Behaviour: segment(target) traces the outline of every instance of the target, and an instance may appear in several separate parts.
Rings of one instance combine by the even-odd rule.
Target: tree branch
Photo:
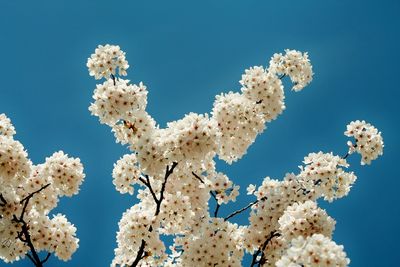
[[[218,212],[221,205],[219,203],[215,193],[212,191],[209,192],[216,202],[216,207],[214,213],[214,217],[217,217],[218,216]],[[196,173],[192,172],[192,173],[196,179],[197,178],[202,184],[206,184],[205,183]]]
[[[42,264],[46,262],[49,258],[51,255],[51,253],[48,253],[46,257],[46,258],[41,261]]]
[[[151,194],[155,202],[158,203],[159,200],[158,199],[152,187],[150,182],[149,177],[147,174],[145,177],[146,179],[145,181],[141,176],[139,179],[142,183],[148,187]]]
[[[110,74],[110,76],[113,81],[114,87],[116,84],[116,79],[114,75],[112,74]]]
[[[264,251],[269,242],[275,237],[277,237],[281,235],[281,234],[275,231],[272,231],[269,236],[260,248],[253,254],[252,261],[250,267],[252,267],[258,264],[258,266],[262,266],[265,262],[265,256]],[[261,252],[261,256],[260,260],[257,261],[257,257],[258,257]]]
[[[46,185],[35,191],[31,193],[26,197],[20,201],[20,204],[22,204],[24,203],[23,209],[20,216],[19,220],[22,221],[23,219],[23,217],[26,211],[26,209],[30,199],[37,193],[38,193],[43,190],[49,186],[50,186],[50,183]]]
[[[39,189],[31,193],[26,197],[21,200],[20,202],[21,206],[23,203],[23,208],[19,218],[14,214],[12,220],[18,223],[22,224],[21,230],[22,231],[17,233],[17,238],[28,246],[32,255],[28,253],[26,254],[29,259],[33,262],[36,267],[42,267],[44,262],[46,262],[50,256],[50,252],[43,261],[41,261],[33,245],[29,231],[29,227],[28,223],[24,220],[24,216],[26,212],[26,209],[31,198],[36,194],[40,192],[49,186],[50,186],[50,183],[44,186],[43,186]]]
[[[243,208],[235,211],[226,217],[225,216],[224,221],[226,221],[238,214],[239,214],[244,211],[250,208],[256,204],[261,201],[263,201],[267,199],[267,197],[263,197],[260,199],[255,200],[257,201],[252,202]]]
[[[0,199],[1,203],[0,201],[0,206],[4,206],[8,203],[7,202],[3,196],[4,195],[0,194]]]
[[[154,192],[151,185],[150,180],[148,176],[146,176],[146,181],[142,178],[140,178],[143,183],[148,187],[156,203],[156,207],[155,216],[157,216],[160,212],[162,202],[164,199],[164,194],[168,178],[173,172],[178,163],[177,162],[173,162],[171,168],[167,165],[163,183],[162,184],[160,193],[160,197],[158,199]],[[136,267],[142,259],[146,256],[146,251],[145,253],[144,249],[146,245],[146,242],[142,239],[137,255],[135,259],[131,265],[131,267]],[[149,229],[149,233],[150,232],[154,231],[152,225],[150,225]]]

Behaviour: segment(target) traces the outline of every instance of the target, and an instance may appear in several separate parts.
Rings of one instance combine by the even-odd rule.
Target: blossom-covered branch
[[[147,111],[147,88],[142,82],[135,84],[120,77],[126,76],[129,65],[123,51],[116,45],[107,45],[98,47],[87,61],[90,76],[105,80],[96,86],[89,109],[101,122],[110,126],[118,142],[129,147],[130,151],[114,164],[113,182],[118,192],[134,194],[134,184],[145,185],[137,194],[138,202],[122,214],[117,235],[117,246],[112,266],[165,266],[169,267],[196,266],[240,266],[245,254],[252,255],[252,266],[319,266],[322,261],[329,266],[347,266],[349,261],[342,247],[331,241],[335,221],[317,206],[317,199],[322,198],[330,202],[347,195],[356,180],[355,174],[348,170],[349,165],[346,160],[354,152],[361,153],[361,164],[369,164],[383,153],[383,141],[380,131],[365,121],[350,122],[344,135],[355,138],[356,144],[348,142],[349,152],[342,157],[320,151],[306,155],[298,173],[287,174],[282,180],[265,177],[259,186],[251,185],[249,193],[258,199],[223,218],[217,217],[220,206],[236,200],[240,188],[226,175],[217,170],[215,157],[231,164],[241,159],[256,139],[286,108],[282,79],[287,76],[293,84],[292,90],[300,92],[313,80],[313,70],[307,53],[291,50],[272,55],[268,66],[254,66],[245,70],[239,82],[241,87],[239,91],[220,94],[216,96],[211,112],[204,114],[189,113],[179,120],[167,123],[166,128],[161,128]],[[249,222],[245,225],[232,224],[229,219],[250,209]],[[174,240],[167,254],[162,235],[174,236]],[[174,162],[180,162],[173,174],[166,176],[165,167]],[[210,194],[216,203],[215,210],[210,212]]]
[[[70,158],[61,151],[55,153],[46,159],[43,164],[33,165],[20,141],[14,140],[15,130],[11,122],[4,114],[0,114],[0,216],[1,220],[0,229],[1,244],[0,251],[0,259],[8,263],[19,260],[25,256],[36,266],[43,266],[53,252],[57,258],[65,261],[69,260],[78,247],[78,240],[75,235],[76,229],[63,215],[59,214],[50,219],[49,214],[51,210],[57,206],[58,198],[62,196],[71,196],[77,194],[85,176],[83,172],[83,167],[79,159]],[[39,251],[48,251],[44,260],[39,258]]]
[[[25,212],[31,198],[36,194],[43,190],[49,186],[50,186],[50,182],[49,184],[43,186],[39,189],[31,193],[26,197],[21,200],[20,203],[23,207],[20,215],[18,218],[14,213],[13,216],[13,221],[19,224],[22,224],[21,232],[17,232],[17,236],[19,240],[26,244],[29,248],[32,255],[28,253],[26,254],[30,260],[34,263],[34,265],[38,267],[42,267],[45,262],[47,261],[51,254],[49,252],[47,255],[45,259],[41,260],[40,259],[32,241],[31,236],[29,232],[29,227],[27,223],[24,219]]]
[[[218,212],[221,205],[218,201],[218,199],[215,193],[216,192],[211,191],[209,192],[211,196],[212,196],[216,203],[216,205],[213,216],[216,217],[218,216]],[[196,179],[198,179],[202,184],[206,184],[205,183],[196,173],[192,172],[192,173]]]
[[[156,203],[156,210],[154,216],[157,216],[160,212],[161,205],[163,200],[164,200],[164,195],[165,189],[167,182],[168,179],[173,172],[178,163],[177,162],[173,162],[171,167],[167,165],[165,173],[164,180],[163,180],[159,198],[157,198],[151,186],[151,184],[148,176],[146,174],[146,181],[142,181],[149,189],[152,193],[153,198]],[[145,240],[142,240],[136,257],[131,266],[132,267],[136,267],[139,263],[145,256],[145,252],[144,249],[146,245],[146,244]],[[154,226],[150,225],[149,230],[149,232],[153,231],[153,227]]]

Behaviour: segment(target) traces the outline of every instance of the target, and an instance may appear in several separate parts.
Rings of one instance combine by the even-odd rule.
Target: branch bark
[[[217,217],[218,216],[218,212],[221,205],[219,203],[215,193],[212,191],[210,191],[211,196],[213,197],[216,203],[216,207],[214,211],[214,217]],[[197,178],[202,184],[206,184],[205,183],[196,173],[192,172],[192,173],[196,179]]]
[[[166,167],[166,171],[164,176],[164,180],[162,184],[159,198],[157,198],[157,197],[151,185],[150,179],[146,175],[144,180],[142,177],[139,178],[142,183],[148,187],[156,203],[156,207],[155,216],[156,216],[160,213],[162,201],[164,200],[164,194],[166,186],[168,179],[173,172],[178,163],[177,162],[173,162],[171,167],[169,166]],[[136,267],[139,263],[146,255],[145,249],[146,243],[142,238],[142,240],[137,255],[135,259],[131,265],[131,267]],[[149,232],[153,232],[153,228],[150,224],[149,231]]]
[[[264,251],[269,242],[275,237],[277,237],[281,235],[281,234],[275,231],[272,231],[266,240],[260,248],[253,254],[252,261],[250,267],[252,267],[256,265],[261,266],[265,263],[265,256]],[[261,252],[261,256],[260,260],[257,260],[257,259],[260,254]]]
[[[226,221],[240,213],[250,208],[255,205],[261,201],[263,201],[267,199],[267,197],[262,197],[261,199],[257,199],[257,200],[252,202],[246,206],[241,209],[235,211],[226,217],[225,216],[224,221]]]
[[[31,193],[20,201],[20,204],[23,205],[23,208],[19,217],[18,217],[14,214],[12,220],[16,222],[17,223],[22,224],[21,230],[22,231],[17,233],[17,238],[28,246],[32,255],[28,253],[26,254],[29,259],[33,262],[36,267],[42,267],[45,262],[47,261],[51,254],[49,252],[47,255],[45,259],[41,260],[33,245],[29,231],[29,226],[27,222],[25,221],[24,216],[26,212],[27,207],[31,198],[36,194],[40,192],[49,186],[50,186],[50,183],[44,186],[43,186],[39,189]]]

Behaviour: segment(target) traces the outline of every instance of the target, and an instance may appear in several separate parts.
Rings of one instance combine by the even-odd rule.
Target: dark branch
[[[149,189],[156,203],[156,207],[155,216],[156,216],[160,213],[162,201],[164,200],[164,194],[168,178],[173,172],[178,163],[177,162],[173,162],[171,168],[167,165],[163,183],[162,184],[159,198],[157,198],[153,189],[152,188],[149,177],[145,176],[146,180],[141,177],[140,176],[139,180],[146,185]],[[136,267],[143,258],[147,255],[145,251],[144,251],[146,244],[146,242],[142,239],[137,255],[131,266],[132,267]],[[152,225],[150,225],[149,229],[149,233],[153,231],[153,229]]]
[[[4,206],[8,203],[7,202],[3,196],[4,195],[0,194],[0,199],[1,203],[0,201],[0,206]]]
[[[140,261],[143,257],[142,255],[144,254],[144,249],[146,244],[144,240],[142,240],[141,243],[138,253],[134,261],[131,266],[132,267],[136,267]]]
[[[160,197],[157,203],[156,211],[155,216],[156,216],[159,214],[161,206],[161,204],[164,198],[165,186],[166,188],[167,181],[169,177],[173,172],[174,168],[176,167],[178,163],[177,162],[173,162],[172,167],[171,165],[171,169],[168,165],[166,171],[164,178],[164,182],[162,184],[160,195]]]
[[[22,221],[23,219],[23,217],[26,211],[26,209],[30,199],[37,193],[38,193],[43,190],[49,186],[50,186],[50,183],[46,185],[35,191],[31,193],[26,197],[20,201],[20,204],[22,204],[24,203],[23,209],[20,216],[19,220]]]
[[[216,202],[216,207],[214,213],[214,217],[217,217],[218,216],[218,212],[221,205],[217,202],[219,201]]]
[[[35,266],[36,266],[36,262],[35,261],[29,253],[27,253],[26,256],[32,261]]]
[[[261,257],[258,263],[258,266],[262,266],[266,261],[265,256],[264,250],[265,252],[266,247],[271,240],[275,237],[279,237],[281,234],[274,231],[275,232],[272,232],[270,236],[264,243],[261,250]]]
[[[148,187],[151,194],[155,202],[158,203],[159,200],[158,199],[152,187],[150,182],[149,177],[147,174],[146,177],[145,175],[146,180],[141,177],[139,179],[142,183]]]
[[[213,197],[216,203],[216,207],[214,213],[214,217],[217,217],[218,216],[218,212],[221,205],[219,204],[216,194],[212,191],[210,191],[211,196]],[[205,183],[196,173],[192,172],[192,173],[196,179],[197,178],[202,184],[206,184]]]
[[[116,84],[116,79],[114,75],[112,73],[110,76],[113,81],[114,87]]]
[[[239,214],[244,211],[250,208],[256,204],[261,201],[263,201],[267,199],[267,197],[264,197],[260,199],[255,200],[257,201],[252,202],[243,208],[235,211],[226,217],[225,216],[224,221],[226,221],[238,214]]]
[[[270,241],[275,237],[277,237],[281,235],[275,231],[272,231],[269,236],[263,244],[253,255],[252,260],[250,267],[254,267],[257,263],[259,267],[265,263],[265,258],[264,251]],[[257,261],[257,259],[260,254],[261,252],[261,256],[260,260]]]
[[[28,253],[26,254],[29,259],[34,263],[36,267],[42,267],[44,262],[46,262],[50,256],[49,252],[45,259],[46,260],[41,261],[38,255],[32,242],[31,237],[29,231],[29,226],[27,222],[25,221],[24,216],[26,212],[27,207],[31,198],[36,194],[48,187],[50,183],[44,186],[43,186],[39,189],[31,193],[26,197],[21,200],[20,202],[21,206],[23,203],[23,208],[19,218],[14,214],[12,220],[16,222],[17,223],[22,224],[21,230],[22,231],[17,233],[17,238],[28,246],[32,255]]]
[[[51,253],[49,253],[45,256],[47,257],[41,261],[42,264],[46,262],[49,258],[51,255]]]

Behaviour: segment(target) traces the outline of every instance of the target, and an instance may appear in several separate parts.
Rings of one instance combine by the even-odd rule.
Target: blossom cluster
[[[269,71],[282,75],[286,75],[290,77],[291,81],[294,83],[293,90],[298,91],[302,90],[305,86],[309,84],[312,80],[313,73],[311,64],[308,57],[308,53],[302,53],[298,51],[292,50],[287,49],[285,55],[281,53],[277,53],[271,58],[270,63]]]
[[[343,246],[338,245],[327,237],[321,234],[315,234],[306,238],[302,236],[292,240],[290,247],[276,264],[277,267],[307,266],[314,267],[324,266],[329,267],[344,267],[349,265],[350,261],[346,256],[346,254],[343,250]]]
[[[342,167],[346,168],[349,166],[345,159],[338,156],[335,156],[331,153],[325,153],[320,152],[316,153],[311,153],[303,159],[305,166],[300,167],[301,171],[300,176],[306,188],[310,190],[314,190],[320,195],[324,196],[325,200],[332,201],[337,198],[340,198],[348,194],[352,185],[355,181],[356,177],[353,172],[345,172]]]
[[[101,45],[96,48],[95,53],[91,55],[87,62],[87,68],[88,66],[90,76],[94,76],[95,79],[108,78],[112,75],[116,75],[117,68],[120,76],[126,76],[126,71],[129,67],[128,63],[125,57],[125,52],[121,51],[119,46],[108,45],[102,46]]]
[[[349,137],[354,137],[356,141],[355,145],[350,141],[348,142],[349,148],[349,153],[353,153],[355,151],[361,155],[361,164],[369,164],[379,156],[383,154],[383,146],[384,148],[383,140],[381,134],[375,127],[365,121],[353,121],[347,126],[347,130],[345,131],[345,135]]]
[[[45,251],[53,253],[60,259],[65,261],[69,260],[78,247],[79,240],[76,236],[76,228],[61,213],[50,218],[50,211],[56,207],[60,196],[71,196],[78,193],[81,184],[85,176],[83,172],[83,166],[78,158],[72,158],[60,151],[47,158],[43,164],[33,165],[21,143],[13,138],[15,131],[11,121],[2,113],[0,119],[0,194],[1,198],[0,207],[0,259],[6,262],[12,262],[24,258],[26,254],[32,250],[28,244],[26,234],[21,234],[27,229],[31,242],[36,252]]]
[[[109,50],[116,50],[125,55],[118,46],[105,45],[106,49],[101,45],[88,61],[90,75],[100,78],[105,77],[106,81],[95,89],[90,111],[102,122],[111,127],[117,142],[128,145],[132,153],[124,155],[114,166],[113,175],[115,187],[119,192],[133,194],[134,186],[140,186],[137,196],[140,202],[125,212],[120,220],[114,259],[112,265],[130,266],[135,262],[142,266],[240,266],[245,253],[253,254],[253,262],[266,266],[346,266],[349,262],[342,248],[331,241],[336,222],[315,202],[320,198],[331,201],[347,195],[356,179],[355,173],[347,171],[348,165],[346,158],[323,152],[311,153],[305,158],[298,174],[287,174],[282,181],[266,177],[260,186],[250,185],[247,192],[257,198],[255,202],[223,219],[217,217],[220,205],[235,201],[240,189],[227,175],[216,170],[216,156],[230,164],[242,158],[258,135],[266,129],[266,125],[276,119],[285,109],[285,98],[282,80],[287,75],[294,84],[293,91],[300,91],[312,81],[313,71],[307,53],[287,49],[284,54],[275,54],[271,59],[268,67],[256,66],[246,69],[239,82],[241,86],[240,92],[230,92],[217,95],[210,114],[189,113],[179,120],[167,123],[166,128],[161,128],[146,110],[147,102],[147,88],[141,83],[134,85],[90,64],[93,58],[109,58]],[[351,146],[351,152],[356,150],[363,155],[363,162],[368,162],[382,154],[383,142],[375,127],[364,123],[348,127],[346,135],[356,137],[357,144]],[[232,217],[249,208],[249,224],[240,226],[227,221]],[[162,235],[171,235],[175,238],[168,254],[162,240]],[[216,202],[216,210],[210,212],[209,200]],[[123,58],[123,65],[128,65]]]

